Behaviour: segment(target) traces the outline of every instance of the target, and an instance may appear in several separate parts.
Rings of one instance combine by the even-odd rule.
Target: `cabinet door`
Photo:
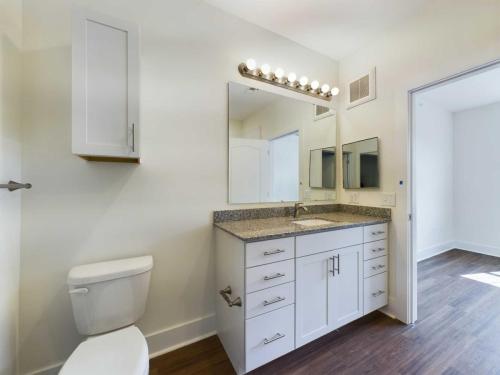
[[[139,158],[138,139],[139,134],[138,111],[138,88],[139,66],[138,30],[136,25],[81,9],[75,9],[73,13],[72,64],[72,145],[73,153],[84,156],[131,158]]]
[[[363,312],[363,245],[358,245],[338,250],[333,252],[333,274],[328,278],[329,282],[328,307],[329,315],[330,329],[335,329],[348,323],[362,316]]]
[[[298,347],[307,343],[327,333],[331,330],[330,315],[328,310],[329,306],[329,280],[331,273],[332,263],[330,259],[334,252],[325,252],[323,253],[302,257],[296,259],[296,346]]]

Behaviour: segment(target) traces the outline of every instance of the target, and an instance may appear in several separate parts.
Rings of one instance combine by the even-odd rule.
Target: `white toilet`
[[[149,256],[139,257],[78,266],[70,270],[68,277],[69,293],[71,298],[76,325],[79,333],[89,337],[76,348],[64,365],[59,374],[64,375],[147,375],[149,370],[148,348],[145,338],[138,328],[133,325],[144,313],[148,293],[151,270],[153,266],[153,258]]]

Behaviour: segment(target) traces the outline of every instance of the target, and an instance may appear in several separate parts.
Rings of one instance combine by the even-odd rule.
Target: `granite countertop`
[[[286,216],[241,220],[214,222],[215,226],[233,235],[246,242],[250,242],[300,235],[343,229],[389,222],[391,217],[375,216],[370,216],[346,212],[322,212],[324,213],[303,214],[297,219],[290,216]],[[293,221],[305,220],[308,219],[321,219],[330,221],[329,223],[312,226],[306,226],[293,223]]]

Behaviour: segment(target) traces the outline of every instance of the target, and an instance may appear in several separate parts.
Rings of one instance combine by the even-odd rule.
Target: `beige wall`
[[[76,2],[101,12],[141,24],[141,143],[142,157],[140,165],[96,163],[87,162],[71,154],[71,89],[70,0],[25,0],[25,90],[23,178],[31,180],[34,187],[23,203],[21,291],[21,362],[23,373],[63,361],[81,340],[75,328],[65,282],[68,269],[77,264],[152,253],[155,261],[147,311],[139,325],[145,334],[160,333],[148,341],[155,351],[212,330],[215,295],[211,214],[213,210],[227,208],[227,81],[246,82],[237,72],[237,64],[249,57],[314,77],[323,82],[337,83],[337,64],[330,59],[195,0],[180,1],[92,0]],[[284,92],[276,87],[273,92]]]
[[[500,2],[494,1],[443,0],[434,2],[412,20],[407,20],[384,37],[340,62],[341,89],[350,80],[376,65],[377,71],[377,99],[347,111],[343,102],[339,112],[340,144],[375,136],[380,136],[381,189],[377,191],[360,191],[360,205],[381,205],[381,192],[397,192],[397,206],[393,211],[390,239],[390,311],[403,320],[408,320],[408,294],[406,288],[406,277],[409,261],[407,254],[408,171],[407,164],[409,122],[408,117],[408,90],[492,60],[500,58],[500,23],[497,18],[500,13]],[[349,192],[340,189],[340,201],[349,202]],[[404,180],[404,186],[399,186],[399,180]]]
[[[21,66],[22,28],[21,3],[14,0],[1,0],[0,5],[0,184],[7,183],[10,179],[19,181],[21,174]],[[21,191],[9,192],[5,189],[0,189],[0,285],[2,289],[0,296],[0,375],[11,375],[16,373],[16,367],[18,335],[19,287],[20,238],[21,218]]]

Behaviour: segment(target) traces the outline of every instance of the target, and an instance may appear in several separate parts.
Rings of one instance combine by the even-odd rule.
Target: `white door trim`
[[[407,310],[409,315],[407,321],[413,324],[417,319],[417,300],[418,296],[417,289],[417,258],[415,241],[416,239],[416,215],[418,214],[415,209],[416,205],[415,182],[415,167],[414,163],[415,157],[415,149],[414,144],[416,127],[414,121],[414,112],[413,107],[415,94],[433,88],[458,80],[468,76],[500,66],[500,59],[497,59],[484,64],[438,80],[415,88],[408,91],[408,120],[409,124],[408,139],[407,165],[408,175],[408,184],[409,194],[407,194],[407,204],[409,217],[407,231],[407,257],[410,261],[406,268],[407,276],[407,296],[409,296],[407,303]]]

